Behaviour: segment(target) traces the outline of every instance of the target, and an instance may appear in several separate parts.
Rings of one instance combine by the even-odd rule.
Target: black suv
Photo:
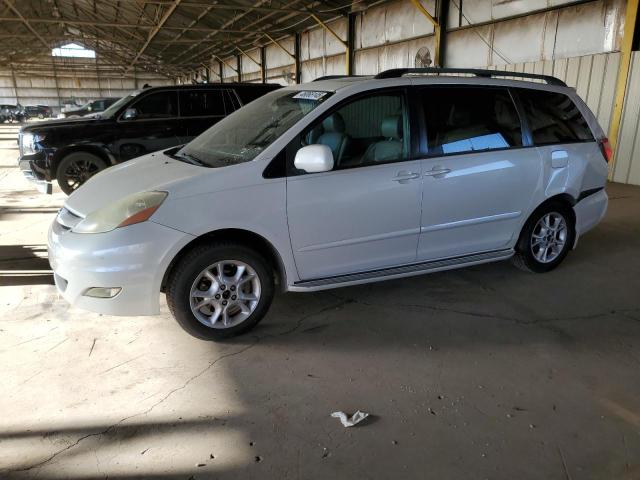
[[[20,152],[19,165],[25,176],[34,182],[43,193],[52,193],[51,183],[55,178],[65,194],[70,194],[94,174],[110,166],[151,152],[185,144],[224,117],[252,100],[280,87],[280,85],[264,84],[227,83],[183,86],[156,87],[137,91],[119,100],[103,112],[88,118],[52,120],[25,126],[20,130],[19,141]]]

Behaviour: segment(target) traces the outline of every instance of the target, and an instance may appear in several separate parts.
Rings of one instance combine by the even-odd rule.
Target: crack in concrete
[[[574,316],[542,318],[539,320],[527,320],[522,318],[496,314],[449,308],[445,307],[422,304],[405,304],[390,306],[384,303],[369,302],[352,298],[347,298],[331,293],[334,297],[349,302],[371,307],[392,309],[396,310],[400,308],[425,309],[433,311],[460,314],[474,317],[510,321],[522,325],[541,325],[546,323],[550,323],[564,321],[587,320],[595,319],[617,314],[622,315],[633,320],[638,320],[628,314],[640,312],[640,308],[620,309],[611,309],[604,312]]]
[[[131,419],[148,414],[178,391],[184,390],[187,386],[210,370],[215,365],[221,360],[244,353],[257,345],[263,339],[278,336],[288,335],[297,331],[308,319],[326,312],[330,310],[338,309],[348,303],[352,303],[352,300],[345,300],[336,304],[322,308],[318,310],[300,318],[292,328],[276,334],[269,334],[254,337],[254,341],[250,344],[236,351],[219,356],[199,372],[189,378],[180,386],[172,389],[168,392],[158,401],[143,411],[129,416],[125,417],[101,431],[81,436],[69,445],[55,452],[45,459],[32,465],[15,469],[4,470],[0,470],[0,473],[8,474],[13,473],[29,471],[44,466],[60,455],[74,448],[82,442],[89,438],[102,436],[114,430],[123,423]],[[111,368],[112,369],[139,358],[140,356],[135,358]]]

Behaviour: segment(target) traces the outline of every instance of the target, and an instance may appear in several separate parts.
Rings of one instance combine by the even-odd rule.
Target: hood
[[[94,124],[99,121],[107,121],[110,119],[105,119],[93,117],[81,117],[77,118],[70,118],[54,119],[45,121],[41,121],[28,125],[23,126],[21,129],[22,132],[39,131],[45,129],[72,126]]]
[[[94,176],[71,195],[64,204],[66,208],[82,217],[127,195],[139,192],[158,190],[159,191],[166,191],[171,184],[202,174],[209,169],[173,159],[161,152],[155,152],[107,169]]]

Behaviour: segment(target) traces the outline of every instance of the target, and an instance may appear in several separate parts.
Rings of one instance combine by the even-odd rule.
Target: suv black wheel
[[[520,269],[531,272],[542,273],[550,271],[557,267],[564,259],[572,247],[575,240],[575,227],[574,218],[570,207],[560,201],[551,201],[541,206],[532,214],[523,228],[516,249],[516,254],[513,258],[513,263]]]
[[[75,152],[64,157],[58,166],[56,176],[59,186],[65,194],[69,195],[94,175],[107,167],[106,162],[96,155],[86,152]]]
[[[252,329],[267,313],[274,295],[274,278],[272,269],[264,258],[250,248],[222,242],[197,246],[180,259],[169,274],[166,289],[167,303],[172,314],[181,327],[192,336],[205,340],[217,340],[238,335]]]

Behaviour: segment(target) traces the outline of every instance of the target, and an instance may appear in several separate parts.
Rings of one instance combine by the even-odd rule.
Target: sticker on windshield
[[[327,92],[319,91],[301,91],[292,97],[294,99],[299,99],[312,100],[316,101],[327,95]]]

